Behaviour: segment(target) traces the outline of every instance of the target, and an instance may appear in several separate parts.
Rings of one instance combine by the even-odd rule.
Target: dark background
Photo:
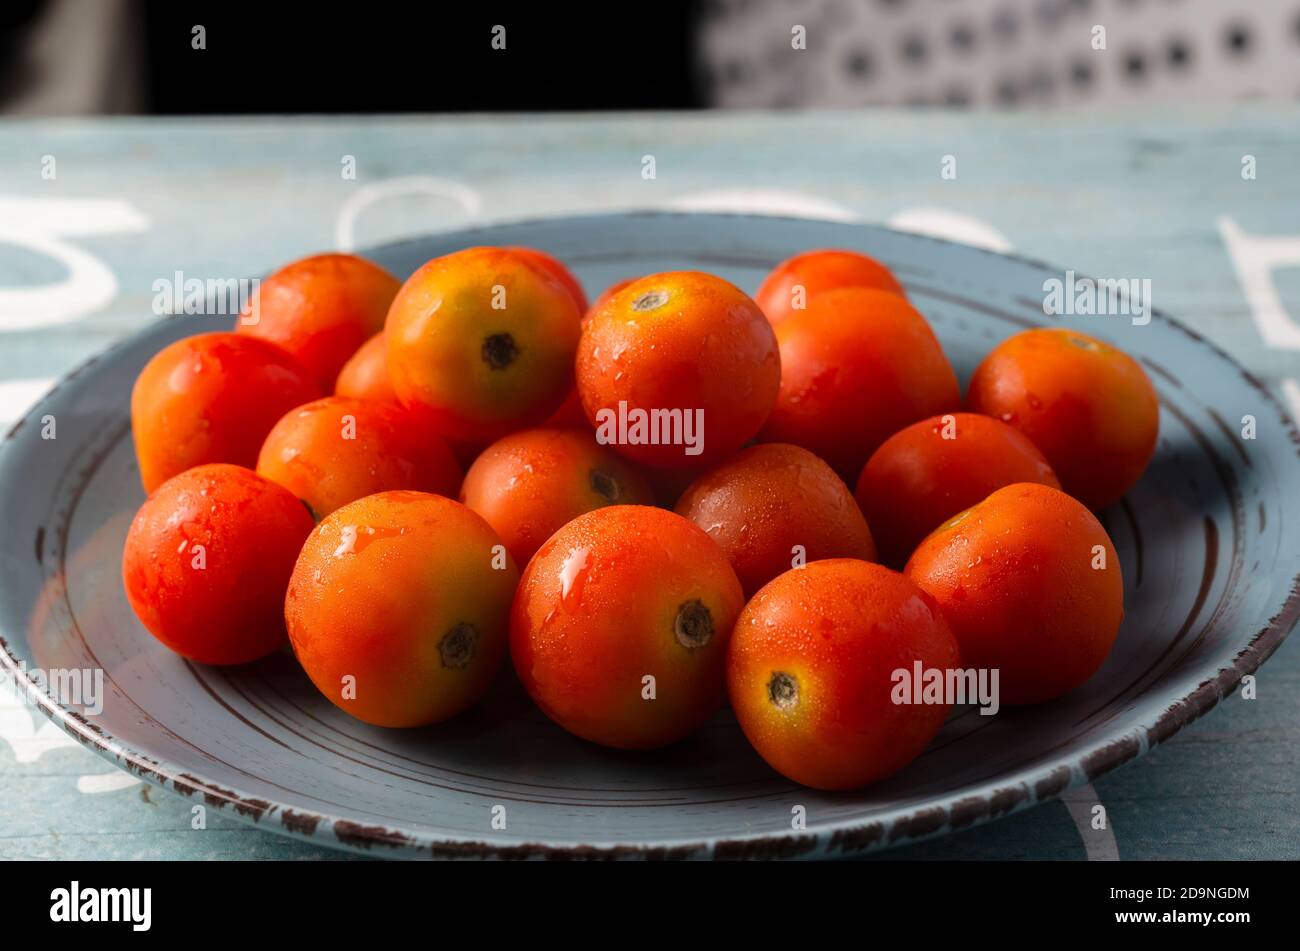
[[[694,5],[686,2],[638,3],[479,3],[467,10],[448,2],[295,3],[189,2],[148,0],[137,7],[144,49],[126,53],[141,60],[145,91],[143,111],[158,114],[430,112],[693,108],[698,104],[690,64],[690,39]],[[44,0],[0,0],[0,64],[41,12]],[[193,50],[190,32],[196,23],[206,27],[207,49]],[[491,49],[493,25],[506,25],[506,50]],[[32,79],[9,72],[0,87]]]

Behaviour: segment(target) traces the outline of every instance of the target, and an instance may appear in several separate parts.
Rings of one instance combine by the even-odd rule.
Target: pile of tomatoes
[[[618,748],[656,748],[685,738],[729,702],[747,738],[778,772],[825,790],[859,787],[899,771],[931,741],[952,705],[952,696],[899,702],[900,671],[997,670],[1001,704],[1038,704],[1077,688],[1100,667],[1115,640],[1123,612],[1122,576],[1113,545],[1093,512],[1115,501],[1140,477],[1156,446],[1158,407],[1154,388],[1136,361],[1106,343],[1067,329],[1030,329],[999,344],[976,370],[965,398],[936,336],[886,266],[854,251],[808,251],[778,265],[754,296],[702,271],[660,273],[619,282],[588,307],[583,287],[561,262],[537,249],[475,247],[430,260],[403,283],[368,260],[338,253],[299,260],[266,279],[233,331],[194,335],[162,349],[141,372],[132,395],[133,433],[146,499],[127,535],[123,573],[128,600],[144,625],[169,648],[200,663],[241,665],[288,645],[320,692],[346,712],[373,725],[407,727],[438,723],[479,701],[507,664],[546,715],[580,738]]]

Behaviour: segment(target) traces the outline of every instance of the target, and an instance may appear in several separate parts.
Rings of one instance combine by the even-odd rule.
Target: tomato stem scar
[[[779,709],[787,710],[796,706],[798,702],[798,684],[794,677],[784,672],[774,672],[769,680],[768,685],[768,693],[770,702]]]
[[[704,646],[713,636],[713,619],[707,607],[700,600],[691,600],[680,605],[675,621],[674,629],[677,641],[689,650]]]
[[[510,333],[499,333],[488,336],[484,339],[481,352],[482,358],[494,370],[504,369],[514,362],[520,352]]]

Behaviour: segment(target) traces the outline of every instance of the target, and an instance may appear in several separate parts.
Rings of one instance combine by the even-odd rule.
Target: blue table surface
[[[1262,104],[1245,107],[1146,107],[1119,111],[1003,114],[870,112],[423,118],[11,121],[0,123],[0,426],[17,417],[54,381],[86,358],[156,319],[151,304],[158,279],[254,276],[301,255],[331,248],[354,249],[422,233],[519,218],[648,207],[740,210],[886,223],[1025,254],[1088,274],[1151,278],[1154,303],[1210,338],[1265,381],[1300,419],[1300,108]],[[1257,700],[1234,696],[1148,756],[1060,800],[973,830],[885,854],[884,858],[1300,858],[1300,643],[1291,638],[1259,673]],[[114,768],[67,737],[0,684],[0,858],[335,858],[342,854],[288,840],[221,816],[192,831],[188,803]],[[1105,805],[1107,828],[1092,828],[1092,806]],[[654,178],[642,175],[653,155]]]

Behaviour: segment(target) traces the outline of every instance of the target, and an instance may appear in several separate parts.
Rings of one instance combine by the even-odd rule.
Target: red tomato
[[[146,493],[154,490],[167,479],[199,464],[230,463],[252,468],[266,434],[285,412],[321,395],[318,386],[306,369],[284,350],[264,340],[232,333],[209,333],[186,338],[168,345],[151,359],[136,379],[131,398],[132,430],[141,477]]]
[[[759,438],[765,442],[784,442],[802,446],[832,465],[846,482],[855,482],[868,458],[888,437],[910,423],[960,407],[960,394],[956,376],[926,320],[901,296],[886,291],[855,287],[828,291],[812,299],[806,310],[792,314],[777,327],[782,372],[779,397]]]
[[[741,587],[721,550],[696,525],[668,511],[642,506],[613,506],[590,511],[565,525],[542,546],[524,571],[511,616],[511,651],[516,672],[538,706],[554,721],[582,738],[613,747],[639,749],[663,746],[681,739],[702,725],[722,705],[723,667],[729,633],[744,602]]]
[[[129,603],[144,626],[163,644],[186,657],[207,664],[237,664],[253,661],[274,651],[286,639],[282,604],[297,555],[314,524],[305,506],[287,490],[238,465],[213,464],[194,467],[163,483],[141,506],[128,532],[123,555],[123,581]]]
[[[951,703],[897,703],[895,691],[899,671],[912,675],[918,663],[923,671],[955,669],[959,662],[957,643],[934,601],[904,576],[881,566],[851,559],[832,559],[788,571],[760,590],[744,609],[736,625],[726,666],[732,708],[749,741],[772,767],[794,781],[823,790],[855,789],[899,772],[929,744],[946,718]]]
[[[814,297],[827,291],[847,287],[868,287],[903,295],[904,290],[890,270],[878,261],[858,252],[842,250],[814,250],[795,255],[780,264],[767,275],[754,298],[774,326],[779,324],[789,316],[805,308]]]
[[[262,281],[257,295],[241,316],[236,331],[275,343],[289,352],[314,374],[323,393],[332,391],[341,368],[363,343],[383,328],[388,309],[401,283],[380,266],[352,254],[322,254],[295,261]]]
[[[900,569],[922,539],[946,520],[981,501],[998,488],[1018,482],[1036,482],[1059,489],[1059,483],[1042,454],[1023,434],[1003,422],[978,414],[956,413],[933,417],[908,426],[889,438],[870,458],[858,482],[856,497],[879,545],[884,563]]]

